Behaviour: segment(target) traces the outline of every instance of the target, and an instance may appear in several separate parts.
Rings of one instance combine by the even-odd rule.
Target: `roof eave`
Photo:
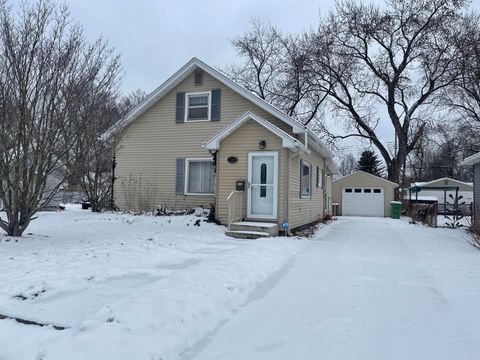
[[[461,166],[476,165],[476,164],[480,163],[480,152],[479,152],[463,160],[460,164]]]

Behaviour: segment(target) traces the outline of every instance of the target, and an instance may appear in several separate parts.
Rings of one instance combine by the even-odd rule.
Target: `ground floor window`
[[[300,181],[301,189],[301,196],[304,197],[309,197],[311,192],[311,181],[310,170],[310,166],[309,164],[302,161],[301,162],[301,177]]]
[[[212,159],[187,159],[186,164],[186,194],[214,194],[214,163]]]

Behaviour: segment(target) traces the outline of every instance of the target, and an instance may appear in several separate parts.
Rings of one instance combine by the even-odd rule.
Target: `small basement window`
[[[205,92],[203,93],[192,93],[186,94],[186,102],[185,121],[210,121],[211,105],[211,96],[210,92]]]
[[[381,193],[381,189],[374,189],[374,193]]]
[[[365,190],[364,188],[364,193],[371,193],[372,191],[372,189],[370,189],[366,188]]]
[[[354,193],[361,193],[362,191],[362,189],[355,188],[357,189],[353,190],[356,192]]]

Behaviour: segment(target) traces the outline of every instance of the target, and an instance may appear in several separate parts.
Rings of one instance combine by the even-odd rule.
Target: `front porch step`
[[[267,238],[271,236],[271,234],[267,232],[256,231],[240,230],[228,230],[224,233],[228,236],[236,238],[244,239],[248,239]]]
[[[278,223],[265,222],[243,221],[237,221],[239,222],[234,222],[230,224],[230,230],[237,231],[245,231],[262,232],[267,233],[271,236],[278,236]]]

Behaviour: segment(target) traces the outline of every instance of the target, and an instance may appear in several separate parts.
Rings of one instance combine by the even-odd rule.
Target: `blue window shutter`
[[[178,195],[182,195],[184,194],[185,174],[185,159],[183,158],[177,158],[176,161],[176,194]]]
[[[213,89],[211,93],[211,121],[220,121],[221,98],[221,89]]]
[[[185,92],[178,92],[176,95],[176,123],[184,123],[185,117]]]

